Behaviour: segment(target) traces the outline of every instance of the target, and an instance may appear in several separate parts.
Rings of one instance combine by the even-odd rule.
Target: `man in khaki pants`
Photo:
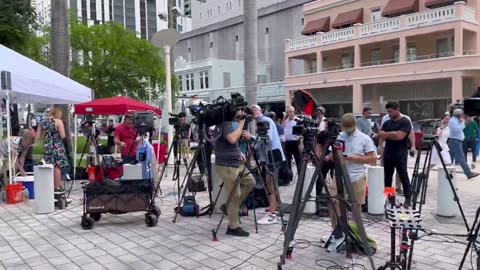
[[[238,142],[242,134],[242,130],[245,123],[245,113],[241,111],[237,113],[237,118],[240,119],[237,127],[233,130],[232,122],[228,121],[221,124],[219,137],[215,143],[214,147],[215,155],[215,163],[217,176],[224,182],[224,191],[229,195],[234,190],[233,196],[227,210],[225,205],[221,205],[222,211],[226,211],[229,219],[229,224],[226,234],[234,236],[248,237],[249,233],[245,231],[240,227],[239,220],[239,209],[240,205],[248,195],[255,185],[255,181],[253,177],[244,167],[245,158],[241,152],[239,147]],[[238,177],[240,177],[239,186],[234,185]]]

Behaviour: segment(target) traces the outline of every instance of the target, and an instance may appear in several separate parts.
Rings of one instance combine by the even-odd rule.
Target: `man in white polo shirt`
[[[291,163],[292,155],[295,160],[297,171],[300,167],[301,158],[300,147],[299,149],[300,140],[299,136],[293,135],[293,128],[297,123],[297,119],[294,107],[290,106],[286,106],[286,114],[284,118],[282,123],[284,127],[284,133],[286,142],[285,143],[285,154],[288,165],[290,169],[292,168]]]
[[[360,214],[361,212],[361,206],[365,204],[366,186],[366,174],[367,164],[370,164],[376,160],[375,147],[372,139],[368,136],[360,131],[356,127],[356,119],[355,115],[351,113],[346,113],[341,120],[341,126],[342,132],[338,135],[338,140],[343,142],[345,148],[344,153],[345,164],[350,180],[351,181],[355,199],[354,206],[358,208]]]

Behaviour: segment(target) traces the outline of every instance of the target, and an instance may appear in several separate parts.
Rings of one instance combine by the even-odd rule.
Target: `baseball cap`
[[[344,114],[341,119],[341,127],[342,131],[349,132],[353,132],[356,128],[356,119],[355,115],[351,113],[346,113],[348,114]]]
[[[317,112],[320,112],[324,115],[326,111],[324,107],[318,107],[317,110]]]

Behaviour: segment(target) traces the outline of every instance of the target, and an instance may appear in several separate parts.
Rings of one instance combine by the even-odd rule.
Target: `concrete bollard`
[[[383,167],[377,166],[369,166],[367,170],[368,195],[368,213],[372,215],[383,215],[385,211],[384,208],[385,203],[384,188],[384,171]]]
[[[47,214],[51,213],[55,211],[54,190],[54,169],[52,165],[46,164],[48,165],[34,166],[34,188],[36,195],[34,207],[34,212],[37,214]]]
[[[438,171],[438,180],[437,203],[437,208],[436,215],[442,217],[446,217],[450,218],[455,217],[458,213],[458,208],[456,202],[454,201],[454,197],[452,189],[450,184],[442,167],[440,167]],[[455,188],[456,174],[455,167],[451,166],[447,166],[448,173],[451,175],[453,185]]]
[[[316,203],[315,199],[316,195],[316,183],[315,183],[312,190],[311,194],[311,198],[306,204],[304,209],[304,213],[307,214],[315,214],[316,212]],[[315,169],[316,168],[312,166],[308,166],[307,169],[304,184],[302,193],[302,197],[305,198],[306,192],[311,182],[312,181],[316,181],[316,179],[312,179]]]

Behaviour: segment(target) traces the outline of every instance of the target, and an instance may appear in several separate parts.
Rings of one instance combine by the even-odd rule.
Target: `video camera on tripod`
[[[314,122],[314,121],[311,117],[302,115],[298,115],[298,119],[296,119],[297,124],[292,128],[292,134],[298,136],[309,137],[314,137],[316,136],[318,132],[318,128],[319,124]]]
[[[142,135],[154,129],[154,116],[152,112],[135,112],[134,115],[134,126],[137,131],[138,134]]]
[[[214,100],[212,104],[207,104],[191,105],[189,108],[192,115],[196,118],[196,122],[200,125],[204,124],[208,127],[221,124],[226,121],[233,121],[238,111],[243,111],[251,115],[251,110],[247,106],[248,104],[245,100],[243,96],[236,92],[231,93],[231,99],[226,99],[221,96]]]

